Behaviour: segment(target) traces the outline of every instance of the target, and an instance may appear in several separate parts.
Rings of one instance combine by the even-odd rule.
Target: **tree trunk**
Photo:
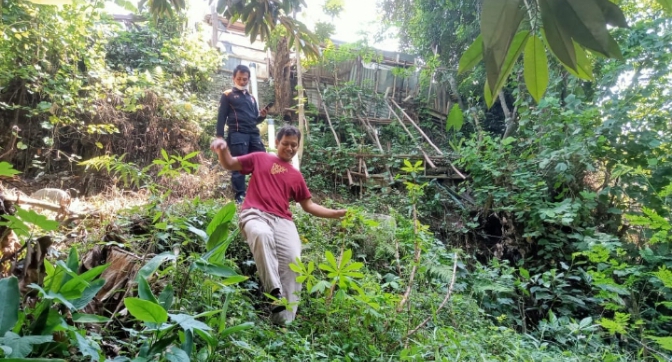
[[[278,41],[277,46],[274,50],[273,64],[271,72],[274,83],[275,104],[271,109],[271,112],[279,114],[281,118],[285,116],[285,109],[290,108],[293,94],[291,86],[291,63],[289,46],[287,37],[283,37]]]
[[[305,138],[307,134],[307,126],[305,117],[304,98],[304,91],[302,81],[302,71],[300,53],[301,55],[301,47],[297,45],[296,54],[296,60],[298,95],[298,128],[302,135],[299,142],[299,146],[297,154],[297,159],[296,166],[300,171],[300,166],[303,155],[304,144]],[[301,44],[299,42],[297,37],[297,44]]]

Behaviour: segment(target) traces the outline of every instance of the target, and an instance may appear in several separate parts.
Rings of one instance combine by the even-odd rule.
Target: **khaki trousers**
[[[286,298],[291,305],[287,310],[274,314],[270,317],[274,323],[285,323],[293,321],[296,315],[296,310],[302,285],[295,281],[298,275],[289,268],[289,264],[295,262],[296,258],[300,258],[301,250],[301,243],[297,229],[294,222],[256,209],[247,209],[242,211],[239,217],[239,226],[252,252],[264,290],[268,293],[274,289],[279,288],[282,296]]]

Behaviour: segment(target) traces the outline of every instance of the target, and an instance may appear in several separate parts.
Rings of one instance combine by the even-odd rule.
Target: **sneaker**
[[[283,298],[280,292],[280,288],[274,288],[269,294],[278,300],[280,300]],[[271,312],[275,314],[283,311],[287,308],[283,305],[272,305],[272,307]]]

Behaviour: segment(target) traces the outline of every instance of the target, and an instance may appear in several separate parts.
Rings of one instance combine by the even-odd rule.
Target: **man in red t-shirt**
[[[289,268],[289,264],[300,258],[301,242],[289,208],[289,201],[293,200],[299,203],[303,210],[317,217],[330,218],[339,218],[345,216],[346,210],[329,209],[312,202],[311,195],[301,173],[292,166],[291,161],[297,151],[301,135],[298,129],[292,126],[284,126],[277,132],[276,139],[277,156],[262,151],[238,157],[232,157],[224,139],[216,138],[210,148],[218,154],[220,164],[228,170],[239,171],[242,175],[252,174],[239,217],[239,225],[253,254],[261,281],[266,291],[276,298],[286,297],[293,310],[288,310],[283,306],[277,306],[273,309],[272,320],[277,323],[286,323],[294,320],[302,285],[296,281],[297,274]]]

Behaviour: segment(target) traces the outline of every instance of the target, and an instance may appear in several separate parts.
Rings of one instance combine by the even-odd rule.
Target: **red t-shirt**
[[[276,155],[263,152],[255,152],[243,156],[239,156],[238,160],[242,166],[241,175],[252,174],[242,209],[254,208],[292,221],[292,214],[289,209],[289,200],[299,202],[311,198],[311,194],[301,173],[293,167],[291,163],[282,160]]]

